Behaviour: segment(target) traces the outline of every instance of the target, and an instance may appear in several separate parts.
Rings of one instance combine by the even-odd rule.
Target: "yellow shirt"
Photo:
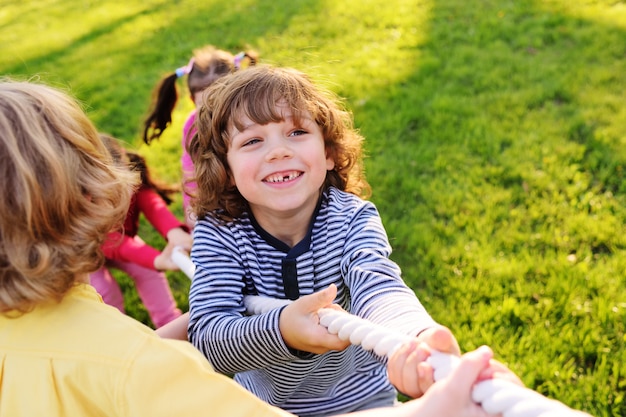
[[[70,291],[61,303],[42,306],[15,319],[0,315],[0,417],[68,417],[99,416],[158,417],[209,416],[213,417],[292,416],[282,410],[270,406],[252,395],[229,378],[214,372],[204,357],[189,343],[159,338],[151,329],[105,304],[91,286],[80,284]]]

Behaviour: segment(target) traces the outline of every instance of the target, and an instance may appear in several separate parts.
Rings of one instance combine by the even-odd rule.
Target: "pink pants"
[[[125,313],[123,296],[119,285],[108,269],[113,268],[123,271],[131,277],[135,283],[137,292],[150,316],[155,327],[160,327],[181,315],[181,311],[177,307],[166,277],[164,273],[129,262],[107,260],[105,266],[90,275],[91,285],[95,287],[106,303],[117,308],[123,313]]]

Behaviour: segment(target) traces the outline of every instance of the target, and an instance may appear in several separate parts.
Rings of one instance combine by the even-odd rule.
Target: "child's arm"
[[[391,258],[392,249],[380,217],[374,205],[364,201],[361,206],[345,217],[350,226],[345,234],[341,264],[342,276],[350,295],[350,313],[403,334],[416,335],[437,324],[417,298],[415,291],[404,282],[400,268]]]
[[[174,229],[179,229],[189,235],[189,228],[172,213],[163,199],[152,189],[144,187],[139,190],[136,195],[136,204],[139,209],[154,228],[165,238],[169,240],[169,233]],[[189,250],[190,248],[190,242],[188,248],[184,240],[188,238],[178,234],[174,237],[183,238],[182,246]],[[189,237],[188,243],[192,239]]]
[[[152,189],[144,187],[139,190],[136,194],[136,206],[157,231],[167,240],[167,246],[161,251],[153,254],[152,263],[152,267],[157,270],[179,270],[178,266],[172,261],[171,256],[174,247],[179,246],[188,251],[191,251],[192,239],[187,226],[177,219],[167,206],[164,200]]]
[[[187,312],[177,318],[162,326],[154,331],[162,338],[181,340],[187,341],[187,329],[189,321],[189,313]]]
[[[390,259],[391,249],[384,227],[376,209],[371,203],[364,202],[350,220],[350,228],[346,235],[345,251],[343,257],[344,280],[351,296],[350,313],[400,333],[416,337],[415,343],[425,342],[439,351],[459,355],[460,351],[458,344],[450,330],[436,323],[421,304],[413,290],[406,285],[402,278],[399,266]],[[397,354],[387,361],[390,382],[400,391],[412,397],[420,397],[433,382],[432,368],[424,362],[426,356],[413,353],[401,356]]]
[[[179,266],[172,260],[171,256],[175,247],[179,245],[168,243],[164,249],[160,251],[147,244],[137,236],[128,236],[118,232],[113,232],[108,235],[107,240],[102,247],[103,252],[106,258],[128,262],[132,262],[143,267],[160,271],[169,270],[180,270]]]
[[[119,232],[112,232],[107,235],[107,239],[102,246],[102,250],[105,257],[109,259],[135,263],[146,268],[155,269],[154,260],[160,253],[157,249],[150,246],[140,239],[135,236],[129,236]]]

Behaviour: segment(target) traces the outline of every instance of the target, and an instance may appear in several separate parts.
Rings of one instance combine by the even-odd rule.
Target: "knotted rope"
[[[578,417],[584,414],[572,409],[560,402],[548,398],[530,389],[517,385],[512,382],[496,378],[479,382],[472,389],[472,399],[488,413],[493,415],[502,413],[503,417]],[[389,356],[404,343],[412,339],[410,336],[398,333],[346,312],[322,307],[318,312],[321,325],[327,328],[328,332],[336,335],[342,340],[349,340],[351,344],[357,345],[380,356]],[[433,368],[435,381],[441,380],[448,376],[460,359],[454,355],[433,351],[427,360]],[[258,296],[245,296],[244,303],[247,312],[252,315],[259,314],[287,305],[292,301]],[[196,267],[182,249],[175,249],[171,258],[191,280]]]

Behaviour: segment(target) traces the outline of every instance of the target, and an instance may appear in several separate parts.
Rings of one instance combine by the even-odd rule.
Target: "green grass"
[[[465,351],[486,343],[535,390],[598,416],[626,416],[626,229],[625,135],[626,127],[626,3],[614,0],[409,0],[286,1],[260,2],[126,0],[93,2],[64,0],[19,2],[0,0],[0,73],[22,78],[35,77],[69,89],[85,103],[90,116],[99,128],[125,140],[147,157],[158,176],[172,182],[179,180],[180,130],[192,102],[182,97],[171,127],[160,141],[148,147],[140,145],[141,124],[159,77],[186,63],[193,49],[208,43],[236,52],[248,46],[259,51],[263,62],[299,68],[344,97],[367,141],[367,174],[373,188],[372,199],[378,206],[405,278],[435,318],[451,328]],[[130,315],[149,322],[130,282],[122,276]],[[180,273],[168,274],[181,308],[187,309],[188,280]],[[144,224],[144,233],[156,246],[163,242]],[[180,201],[173,208],[180,215]]]

